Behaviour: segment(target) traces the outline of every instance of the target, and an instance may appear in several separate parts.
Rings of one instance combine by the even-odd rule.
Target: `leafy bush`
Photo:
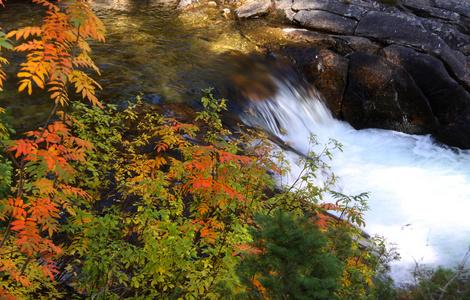
[[[254,241],[250,245],[254,248],[251,253],[246,253],[242,263],[238,266],[237,270],[243,282],[248,288],[244,298],[269,299],[334,299],[334,293],[338,287],[342,267],[342,263],[332,252],[328,251],[328,245],[325,234],[321,231],[320,227],[306,216],[299,218],[292,212],[288,213],[278,209],[271,215],[259,215],[255,216],[256,227],[251,227],[249,231]]]
[[[226,99],[214,99],[209,88],[202,99],[203,109],[183,123],[178,117],[164,117],[156,109],[145,107],[139,100],[120,112],[114,105],[102,105],[95,96],[96,89],[101,88],[83,69],[98,70],[89,55],[91,50],[86,39],[104,41],[104,26],[85,2],[79,0],[59,6],[46,0],[34,0],[48,11],[41,26],[20,28],[6,33],[0,32],[0,49],[28,52],[19,74],[19,92],[46,89],[55,105],[44,125],[27,133],[25,138],[14,139],[4,110],[0,108],[0,298],[5,299],[89,298],[96,299],[219,299],[224,295],[245,295],[249,297],[280,296],[326,298],[371,297],[377,293],[373,283],[378,269],[382,266],[382,250],[377,256],[360,244],[366,193],[353,197],[335,193],[336,203],[321,203],[323,195],[331,191],[336,177],[330,176],[321,185],[315,184],[315,173],[329,169],[323,159],[332,157],[332,150],[341,146],[333,140],[320,154],[310,153],[303,159],[304,169],[295,185],[278,187],[271,174],[283,175],[288,171],[281,153],[274,152],[272,145],[260,130],[242,127],[236,132],[223,127],[221,117],[226,107]],[[70,102],[68,93],[71,86],[85,99],[93,103],[92,108],[80,102],[72,103],[72,114],[66,110]],[[253,256],[241,250],[253,246],[263,255]],[[0,69],[0,89],[7,75]],[[64,294],[60,287],[72,289],[74,295]],[[340,213],[339,219],[328,215],[328,210]],[[21,42],[14,48],[11,38],[15,38]],[[0,67],[9,62],[0,57]],[[58,121],[51,119],[58,111]],[[375,250],[384,248],[377,243]]]
[[[441,267],[427,271],[427,272],[422,271],[422,267],[417,267],[417,271],[416,276],[417,284],[411,287],[407,290],[404,293],[408,299],[416,300],[433,299],[470,299],[470,270],[464,269],[465,265],[461,265],[457,269],[453,269]]]

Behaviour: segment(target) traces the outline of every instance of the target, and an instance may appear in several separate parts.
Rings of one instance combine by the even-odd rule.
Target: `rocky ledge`
[[[464,149],[470,149],[470,60],[470,0],[303,0],[250,0],[238,4],[235,10],[237,19],[275,17],[278,22],[292,25],[283,31],[289,42],[275,50],[277,57],[292,61],[303,71],[310,83],[321,92],[327,105],[337,118],[345,120],[357,129],[368,128],[390,129],[413,134],[432,134],[442,143]]]

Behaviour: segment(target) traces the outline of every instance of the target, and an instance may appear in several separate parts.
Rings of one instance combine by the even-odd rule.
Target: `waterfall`
[[[442,266],[453,267],[460,263],[470,244],[470,223],[468,216],[470,209],[470,152],[441,146],[435,143],[431,136],[410,135],[393,131],[376,129],[356,130],[345,122],[334,119],[316,92],[302,90],[288,81],[276,80],[278,88],[276,95],[264,101],[254,101],[249,104],[250,114],[243,114],[242,118],[247,124],[260,126],[286,142],[293,142],[296,152],[305,153],[309,150],[309,136],[314,133],[318,141],[325,144],[331,137],[343,145],[343,152],[338,151],[330,163],[334,174],[341,178],[336,188],[342,193],[356,195],[362,192],[370,192],[369,205],[371,210],[365,213],[366,226],[365,231],[370,234],[376,234],[386,237],[389,242],[395,243],[401,256],[401,260],[392,264],[392,276],[398,284],[413,281],[412,274],[417,262],[431,267]],[[289,153],[288,157],[295,163],[295,153]]]

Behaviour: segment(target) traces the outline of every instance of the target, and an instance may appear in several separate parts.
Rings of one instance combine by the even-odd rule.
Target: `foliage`
[[[257,215],[255,219],[257,226],[250,229],[250,233],[253,239],[252,245],[256,250],[251,254],[247,254],[238,270],[244,283],[248,286],[248,293],[244,298],[269,299],[334,299],[334,292],[338,287],[339,283],[338,279],[341,275],[342,263],[328,248],[326,237],[318,226],[306,216],[299,218],[293,213],[287,213],[279,209],[274,212],[272,216],[266,215]]]
[[[259,190],[274,188],[274,182],[266,172],[266,166],[276,166],[265,153],[260,141],[248,147],[244,140],[253,138],[243,133],[233,134],[223,129],[217,115],[209,110],[223,106],[223,100],[209,99],[207,110],[198,114],[197,119],[206,121],[210,130],[198,135],[199,128],[170,118],[165,118],[151,111],[146,111],[144,115],[139,115],[140,104],[130,105],[127,110],[113,114],[112,121],[109,117],[115,109],[111,106],[106,110],[75,105],[79,112],[71,117],[77,135],[95,145],[95,152],[107,152],[107,156],[89,154],[86,166],[76,166],[92,172],[93,176],[81,176],[76,183],[84,189],[92,187],[96,188],[92,202],[85,198],[73,206],[73,214],[62,228],[68,237],[64,270],[81,270],[75,280],[78,290],[100,297],[112,298],[118,296],[151,298],[156,293],[162,297],[180,297],[189,299],[201,297],[217,298],[213,288],[222,280],[235,281],[234,266],[239,263],[240,257],[231,255],[237,250],[236,246],[245,244],[249,239],[245,225],[256,211],[261,211],[268,201]],[[135,128],[140,132],[134,135],[130,129]],[[157,149],[148,152],[143,149]],[[112,173],[113,182],[108,179]],[[196,143],[195,137],[202,138]],[[116,146],[123,147],[117,152]],[[124,136],[116,132],[126,132]]]
[[[333,174],[317,179],[318,174],[330,173],[324,158],[331,159],[333,150],[342,147],[332,140],[319,154],[312,152],[303,158],[304,169],[292,186],[276,185],[272,173],[282,177],[288,171],[281,153],[276,153],[264,134],[256,129],[241,127],[236,132],[223,127],[221,115],[226,108],[226,100],[213,98],[210,89],[204,90],[203,109],[184,122],[178,117],[163,116],[154,108],[145,107],[139,99],[121,111],[112,105],[102,105],[96,97],[96,89],[102,88],[84,71],[88,69],[100,73],[90,57],[89,39],[104,41],[104,26],[90,9],[88,2],[79,0],[67,4],[38,0],[32,0],[47,9],[42,25],[26,27],[0,34],[0,50],[27,51],[26,61],[20,65],[18,89],[32,95],[37,88],[47,91],[55,105],[48,119],[39,129],[27,132],[25,138],[11,139],[15,131],[9,125],[7,112],[0,107],[0,298],[12,299],[71,298],[59,291],[57,283],[70,286],[79,295],[86,295],[93,299],[219,299],[223,296],[318,298],[372,298],[380,292],[373,286],[378,270],[384,266],[385,246],[379,239],[369,250],[364,244],[360,227],[365,225],[362,213],[367,210],[366,195],[349,196],[333,192],[334,203],[324,203],[324,198],[332,189],[336,180]],[[69,90],[72,86],[81,97],[91,102],[91,107],[79,102],[71,102],[72,113],[65,113],[69,102]],[[0,89],[6,77],[0,69]],[[0,57],[0,68],[9,62]],[[58,111],[59,121],[50,121]]]
[[[139,101],[120,113],[111,104],[104,110],[79,104],[72,106],[77,110],[69,118],[78,137],[96,146],[88,153],[86,165],[77,160],[75,168],[85,174],[76,178],[76,185],[94,196],[75,200],[66,224],[61,226],[66,238],[59,279],[74,273],[72,284],[80,291],[98,298],[151,298],[157,296],[165,298],[219,298],[221,294],[228,295],[250,293],[252,286],[244,286],[237,278],[235,266],[249,264],[248,255],[242,254],[248,248],[263,248],[255,243],[250,246],[252,238],[256,241],[257,228],[271,228],[263,223],[278,219],[279,213],[289,229],[276,231],[278,241],[289,240],[297,235],[307,238],[292,244],[297,246],[284,251],[298,264],[291,271],[301,273],[305,268],[298,263],[299,253],[293,250],[312,248],[304,254],[314,257],[311,263],[323,261],[330,271],[315,269],[315,276],[327,276],[331,270],[330,287],[317,293],[345,298],[355,295],[370,295],[375,292],[372,283],[383,253],[373,255],[358,244],[361,231],[349,224],[363,225],[362,211],[366,209],[365,194],[353,197],[335,193],[336,204],[319,204],[320,197],[328,188],[314,188],[312,181],[315,172],[303,172],[301,189],[291,187],[273,193],[276,184],[266,170],[283,173],[276,164],[269,144],[261,133],[251,130],[235,133],[223,128],[219,115],[224,106],[224,100],[215,100],[207,90],[205,109],[194,117],[200,126],[182,123],[175,119],[163,117],[151,109],[145,109]],[[317,170],[323,155],[331,156],[328,146],[319,156],[311,152],[307,161],[308,168]],[[326,214],[327,210],[339,212],[340,218],[334,218]],[[310,244],[314,240],[320,244],[314,247]],[[291,210],[289,214],[280,214],[287,209]],[[373,248],[382,249],[377,243]],[[326,252],[330,260],[325,260]]]
[[[26,59],[17,75],[20,79],[18,91],[26,90],[31,96],[34,85],[47,91],[55,102],[55,106],[45,124],[37,130],[26,133],[27,138],[11,140],[9,133],[15,133],[7,124],[4,109],[0,109],[0,152],[0,177],[2,185],[0,192],[0,218],[2,222],[0,230],[0,271],[2,275],[0,290],[1,297],[22,299],[56,297],[61,294],[54,287],[54,274],[58,273],[55,258],[63,252],[52,240],[60,227],[59,220],[64,213],[72,213],[71,204],[75,198],[84,198],[88,197],[85,191],[74,186],[76,171],[72,165],[73,161],[85,163],[85,152],[92,150],[94,146],[84,140],[73,136],[67,124],[62,121],[50,122],[51,118],[59,107],[64,106],[68,103],[67,88],[71,82],[82,95],[96,105],[101,105],[94,95],[97,84],[80,69],[85,68],[98,70],[89,57],[90,48],[85,39],[89,38],[104,41],[104,26],[89,8],[89,3],[82,1],[60,6],[44,0],[33,0],[46,8],[46,14],[41,27],[27,27],[5,33],[0,31],[0,50],[28,51]],[[0,69],[0,91],[6,78],[4,72]],[[9,62],[0,56],[0,68]],[[15,47],[10,39],[14,38],[20,42]]]
[[[416,300],[427,299],[466,299],[470,298],[470,284],[469,280],[470,270],[465,266],[470,256],[470,250],[469,248],[460,265],[454,269],[441,267],[434,269],[427,270],[422,266],[416,263],[415,278],[417,284],[404,292],[403,298]]]

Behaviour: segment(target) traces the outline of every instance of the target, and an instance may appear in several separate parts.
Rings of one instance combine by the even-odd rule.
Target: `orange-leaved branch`
[[[82,97],[101,107],[100,103],[95,95],[97,87],[101,89],[100,85],[83,71],[77,68],[85,68],[100,72],[89,56],[91,49],[86,39],[92,39],[104,42],[105,29],[103,24],[95,15],[86,1],[77,1],[63,10],[51,2],[45,1],[34,1],[48,8],[41,27],[26,27],[7,33],[6,38],[13,37],[17,40],[22,40],[21,44],[15,47],[15,51],[28,51],[27,61],[21,64],[21,69],[17,76],[20,78],[18,91],[27,90],[31,96],[34,84],[42,89],[47,89],[55,103],[63,106],[67,104],[69,100],[67,90],[68,84],[74,84],[77,93],[81,93]]]
[[[59,220],[66,214],[74,215],[74,210],[70,207],[80,198],[89,198],[87,193],[75,185],[77,173],[73,164],[78,163],[86,164],[86,153],[91,153],[94,149],[93,145],[85,140],[75,137],[66,123],[67,115],[62,114],[63,121],[49,122],[59,107],[65,107],[69,101],[68,87],[72,85],[79,94],[96,106],[102,107],[96,96],[96,90],[102,87],[85,72],[88,69],[100,73],[90,56],[91,49],[87,41],[91,39],[104,42],[105,27],[90,8],[88,1],[79,0],[67,3],[33,0],[33,2],[46,7],[45,15],[40,26],[28,26],[5,33],[0,30],[0,51],[4,49],[27,52],[26,59],[17,75],[20,79],[18,88],[19,92],[26,91],[31,95],[36,87],[47,91],[55,105],[43,127],[36,131],[28,132],[26,138],[14,140],[10,139],[9,132],[15,132],[7,123],[4,109],[0,107],[0,178],[4,186],[0,186],[0,219],[2,223],[0,230],[0,272],[3,278],[0,290],[0,299],[28,298],[31,293],[38,293],[37,284],[45,285],[51,288],[52,284],[45,283],[47,278],[53,279],[56,272],[55,259],[63,250],[53,242],[53,238],[60,229]],[[0,69],[0,92],[6,79],[6,73]],[[0,57],[0,68],[8,63],[7,59]],[[10,39],[16,39],[19,43],[14,47]],[[4,6],[5,1],[0,0],[0,5]]]
[[[41,267],[42,272],[52,279],[55,271],[54,263],[50,258],[54,255],[61,253],[61,249],[53,243],[51,239],[54,233],[59,230],[59,223],[60,213],[65,210],[70,213],[69,207],[72,200],[78,197],[89,197],[84,191],[71,185],[74,181],[75,171],[69,163],[73,161],[85,162],[85,151],[90,150],[94,147],[88,142],[72,136],[69,129],[61,122],[56,122],[49,125],[41,135],[41,130],[29,132],[30,139],[23,139],[12,141],[9,151],[22,162],[18,184],[16,188],[17,197],[8,197],[0,200],[2,208],[0,219],[8,223],[7,227],[3,234],[0,244],[0,268],[21,284],[20,278],[14,274],[23,274],[30,259],[40,259],[44,262]],[[12,255],[23,255],[30,258],[20,265],[7,263],[12,260]]]

